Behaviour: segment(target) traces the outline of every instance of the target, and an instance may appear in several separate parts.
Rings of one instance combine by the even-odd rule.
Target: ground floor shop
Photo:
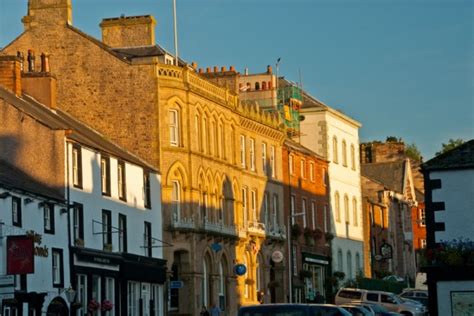
[[[166,261],[161,259],[147,257],[124,253],[118,254],[88,249],[74,248],[73,253],[72,282],[75,286],[77,294],[72,311],[73,315],[101,315],[105,311],[107,316],[119,315],[140,316],[160,316],[164,314],[164,286],[166,279]]]

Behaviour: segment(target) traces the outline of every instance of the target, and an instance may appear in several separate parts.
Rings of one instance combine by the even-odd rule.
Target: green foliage
[[[449,151],[463,144],[465,141],[459,138],[457,139],[449,139],[448,144],[442,143],[442,149],[438,152],[435,153],[435,156],[437,156]]]
[[[421,162],[422,160],[421,152],[420,151],[417,147],[415,143],[413,143],[405,146],[405,155],[412,160]]]

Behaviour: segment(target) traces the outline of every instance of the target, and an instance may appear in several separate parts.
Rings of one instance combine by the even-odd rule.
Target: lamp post
[[[292,269],[293,271],[292,262],[292,250],[291,225],[291,219],[298,216],[305,216],[306,214],[305,212],[302,212],[298,213],[290,214],[287,219],[288,223],[287,227],[288,233],[288,265],[289,269],[288,273],[289,291],[289,303],[292,303],[293,299],[292,298],[293,293],[292,288]]]

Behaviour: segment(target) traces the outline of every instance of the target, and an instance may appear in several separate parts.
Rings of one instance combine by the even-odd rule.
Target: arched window
[[[219,263],[219,287],[218,291],[219,299],[219,306],[222,311],[224,311],[226,306],[226,282],[225,263],[224,259],[220,259],[222,260]]]
[[[358,226],[358,218],[357,201],[355,197],[354,197],[352,202],[353,206],[353,218],[354,226]]]
[[[210,302],[210,296],[209,298],[210,290],[210,261],[207,255],[206,255],[203,260],[202,265],[203,263],[203,275],[201,287],[202,297],[202,306],[209,306]]]
[[[212,120],[211,123],[211,133],[210,138],[211,142],[210,147],[211,148],[210,153],[215,156],[219,155],[218,154],[218,152],[217,145],[218,147],[217,134],[217,126],[214,120]]]
[[[345,219],[346,223],[348,224],[350,223],[350,219],[349,204],[349,199],[346,193],[344,196],[344,203]]]
[[[173,218],[175,221],[179,221],[181,217],[181,212],[180,208],[181,204],[181,187],[179,182],[173,179],[172,184],[171,204],[172,206],[172,214]]]
[[[170,111],[169,109],[169,119],[170,145],[175,146],[179,146],[180,130],[179,131],[180,126],[179,117],[179,111],[175,109],[171,109]]]
[[[209,153],[209,138],[208,125],[208,121],[206,117],[203,117],[202,124],[202,140],[203,152]]]
[[[353,144],[351,144],[351,149],[350,147],[351,155],[351,166],[352,170],[355,170],[356,168],[355,150],[355,148]]]
[[[259,82],[255,82],[255,90],[260,90],[260,83]]]
[[[243,187],[242,190],[242,225],[244,226],[247,224],[248,220],[248,199],[247,194],[248,196],[248,191],[247,187]]]
[[[336,220],[337,222],[341,222],[340,205],[340,199],[339,192],[336,191],[335,195],[334,196],[334,200],[335,210]]]
[[[362,273],[361,268],[360,255],[357,251],[356,254],[355,258],[356,270],[356,274],[360,274]]]
[[[338,143],[337,138],[335,135],[333,138],[333,161],[334,163],[338,163]]]
[[[263,81],[262,84],[262,90],[266,90],[267,89],[267,85],[265,81]]]
[[[219,154],[219,158],[224,159],[225,159],[225,153],[224,155],[225,149],[225,137],[224,128],[222,123],[219,123],[218,130],[218,140],[219,146],[218,144],[219,150],[218,149]]]
[[[202,143],[203,139],[202,135],[201,118],[199,114],[196,114],[195,119],[195,125],[197,141],[198,146],[198,150],[201,152],[203,152],[203,147]]]
[[[347,273],[348,279],[352,279],[353,278],[352,261],[352,255],[350,251],[348,251],[347,254]]]
[[[219,223],[225,224],[226,222],[225,213],[226,215],[225,204],[225,200],[223,195],[220,195],[219,198],[219,212],[218,217]]]
[[[343,256],[342,251],[340,248],[338,251],[337,257],[338,271],[342,272],[343,270]]]
[[[347,147],[346,142],[344,139],[342,142],[342,160],[343,166],[347,167],[348,164],[347,159]]]

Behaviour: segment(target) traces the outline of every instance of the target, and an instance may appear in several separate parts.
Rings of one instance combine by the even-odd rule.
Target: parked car
[[[339,305],[339,307],[341,307],[348,311],[354,316],[375,316],[375,314],[373,312],[366,308],[360,305],[345,304],[343,305]]]
[[[352,316],[349,312],[337,306],[328,304],[262,304],[260,305],[255,305],[242,307],[239,309],[238,316]]]
[[[391,312],[384,307],[380,305],[366,302],[357,302],[357,304],[359,304],[373,311],[375,315],[376,316],[396,316],[403,315],[395,312]]]
[[[419,302],[424,305],[423,306],[427,307],[428,305],[428,291],[426,290],[419,290],[416,289],[412,290],[405,290],[398,296],[402,298],[414,300]]]
[[[355,301],[368,302],[378,304],[386,308],[390,311],[399,313],[404,315],[417,316],[423,316],[427,310],[421,305],[402,301],[399,297],[392,293],[388,292],[367,290],[363,289],[341,288],[337,293],[335,299],[336,305],[346,304]]]

